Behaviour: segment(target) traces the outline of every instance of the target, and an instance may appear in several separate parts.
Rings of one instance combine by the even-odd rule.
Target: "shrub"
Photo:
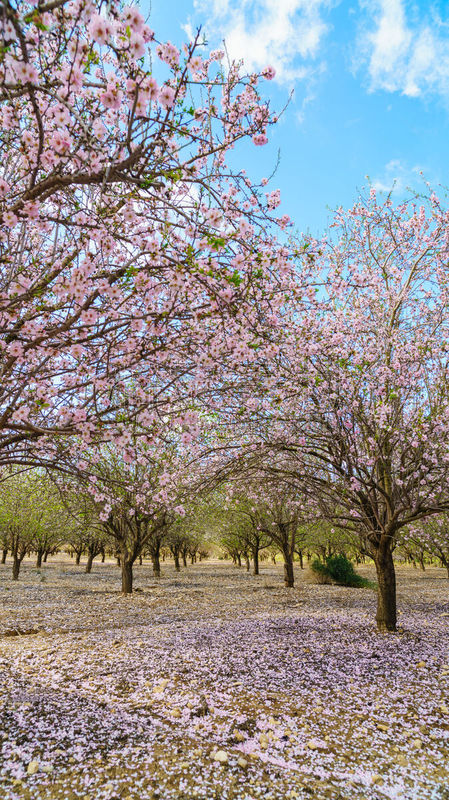
[[[327,557],[324,563],[317,559],[310,564],[312,570],[319,580],[320,583],[325,583],[326,579],[339,585],[354,587],[363,587],[372,586],[372,583],[355,572],[353,565],[343,554]]]

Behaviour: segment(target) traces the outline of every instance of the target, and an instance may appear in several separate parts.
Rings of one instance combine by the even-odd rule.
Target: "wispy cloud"
[[[370,180],[370,182],[373,188],[377,191],[387,193],[392,192],[399,195],[406,193],[408,190],[417,191],[424,189],[425,180],[423,176],[424,170],[422,166],[417,165],[410,167],[399,159],[391,159],[385,166],[381,175]]]
[[[407,5],[404,0],[366,0],[360,4],[366,13],[362,26],[357,59],[359,64],[367,64],[371,90],[381,89],[393,92],[397,91],[411,97],[415,97],[429,93],[437,93],[449,101],[449,26],[436,13],[425,15]]]
[[[324,12],[332,4],[331,0],[194,0],[194,7],[204,21],[205,31],[211,41],[215,41],[225,39],[228,52],[232,58],[239,59],[243,58],[248,69],[259,69],[269,64],[273,65],[277,71],[277,80],[289,85],[314,73],[322,56],[322,42],[329,28],[324,18]]]

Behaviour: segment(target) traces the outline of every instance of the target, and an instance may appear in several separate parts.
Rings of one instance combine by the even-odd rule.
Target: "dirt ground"
[[[57,558],[38,570],[25,561],[18,583],[11,580],[11,565],[0,566],[0,796],[6,800],[150,800],[219,800],[306,798],[449,800],[449,582],[443,569],[398,568],[400,627],[397,634],[378,634],[374,628],[375,594],[372,590],[310,585],[298,568],[296,589],[283,589],[281,566],[264,565],[258,578],[219,560],[190,566],[177,575],[171,562],[163,564],[162,578],[154,580],[149,563],[135,569],[135,595],[121,597],[119,569],[112,563],[96,563],[88,576],[68,558]],[[359,571],[373,579],[370,567]]]

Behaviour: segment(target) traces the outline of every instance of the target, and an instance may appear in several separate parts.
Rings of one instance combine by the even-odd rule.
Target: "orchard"
[[[192,800],[283,800],[287,798],[442,800],[449,797],[449,204],[429,187],[399,198],[369,185],[346,210],[339,206],[322,235],[299,234],[294,216],[283,212],[277,180],[250,176],[274,171],[265,152],[290,115],[272,108],[275,66],[250,70],[224,46],[213,50],[200,27],[175,44],[153,29],[148,7],[114,0],[0,0],[0,590],[0,791],[5,800]]]

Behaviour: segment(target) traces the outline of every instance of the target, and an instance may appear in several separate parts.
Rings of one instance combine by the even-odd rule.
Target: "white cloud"
[[[328,28],[322,12],[332,4],[332,0],[211,0],[194,0],[195,10],[200,14],[203,21],[206,34],[213,44],[225,39],[227,49],[231,58],[239,59],[243,58],[248,69],[260,69],[269,64],[275,67],[277,74],[276,79],[282,82],[291,84],[313,73],[316,66],[316,61],[321,55],[321,45]]]
[[[393,159],[385,165],[382,175],[371,180],[371,185],[377,191],[387,193],[392,192],[401,196],[409,190],[414,191],[423,190],[424,186],[423,167],[416,165],[411,168],[398,159]]]
[[[439,94],[449,99],[449,36],[447,27],[438,16],[416,18],[416,8],[413,17],[404,0],[369,0],[361,5],[368,12],[359,42],[360,48],[357,59],[359,63],[367,63],[371,90],[383,89],[392,92],[398,91],[410,97],[420,96],[430,92]]]

